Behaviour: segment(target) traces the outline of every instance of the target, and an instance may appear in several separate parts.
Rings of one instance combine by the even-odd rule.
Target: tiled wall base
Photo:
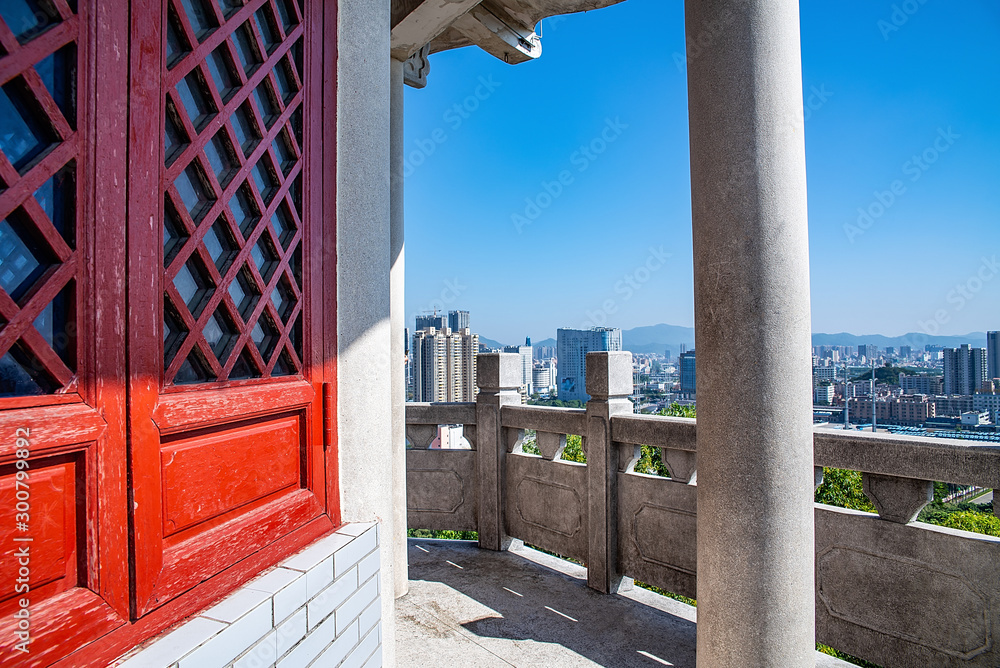
[[[377,668],[382,665],[379,539],[377,524],[351,524],[314,543],[247,584],[216,605],[200,613],[148,645],[122,658],[118,668],[305,668],[312,665],[326,667]]]

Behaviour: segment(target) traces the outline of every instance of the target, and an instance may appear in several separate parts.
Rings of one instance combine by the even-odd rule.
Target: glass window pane
[[[216,110],[210,96],[207,92],[203,81],[198,70],[194,70],[177,83],[176,88],[181,104],[186,111],[193,126],[199,130],[214,116]]]
[[[58,13],[53,5],[49,2],[33,0],[3,0],[0,4],[0,14],[7,26],[21,44],[25,43],[36,37],[55,25],[60,21]]]
[[[70,246],[74,246],[75,240],[75,163],[71,162],[57,172],[35,192],[35,198],[52,223]]]
[[[0,87],[0,148],[17,170],[23,174],[31,162],[57,140],[44,115],[37,106],[23,81],[17,78]]]
[[[74,44],[69,44],[51,54],[35,65],[35,70],[48,90],[53,99],[59,107],[64,117],[71,127],[75,127],[76,119],[76,73],[77,59],[76,48]]]

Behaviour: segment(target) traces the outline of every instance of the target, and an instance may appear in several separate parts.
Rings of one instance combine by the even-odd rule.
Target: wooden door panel
[[[277,413],[287,407],[305,407],[313,404],[315,397],[313,384],[299,380],[290,380],[264,386],[256,385],[203,390],[196,392],[166,394],[161,396],[153,411],[152,418],[157,430],[164,435],[193,430],[201,426],[217,426],[229,421],[249,419]]]
[[[161,450],[161,473],[164,489],[163,532],[166,537],[224,515],[234,513],[247,504],[298,486],[301,481],[301,441],[299,417],[295,415],[226,429],[205,435],[188,437],[164,445]]]
[[[23,589],[17,585],[25,582],[38,595],[44,585],[46,590],[42,597],[76,586],[76,564],[79,544],[83,538],[77,524],[75,479],[76,469],[73,460],[47,464],[36,460],[36,465],[30,476],[23,475],[18,479],[17,472],[12,466],[6,475],[0,475],[0,615],[13,614],[17,609],[15,599]],[[30,548],[27,557],[23,561],[19,556],[24,547]],[[19,576],[22,560],[28,568]],[[19,502],[23,503],[24,513],[17,513]],[[18,522],[17,515],[28,521]]]
[[[71,651],[126,625],[125,619],[100,596],[89,589],[77,587],[49,597],[31,606],[31,636],[30,653],[23,656],[15,655],[9,644],[5,644],[5,650],[17,661],[14,665],[30,668],[50,666]],[[0,633],[5,638],[17,638],[17,620],[11,615],[5,614],[0,621]],[[97,663],[89,665],[106,665]]]
[[[199,534],[195,538],[164,548],[161,578],[151,590],[150,598],[146,603],[146,611],[151,610],[273,543],[280,538],[291,535],[314,520],[321,520],[321,526],[310,528],[312,535],[335,527],[322,513],[324,509],[311,490],[299,489],[261,507],[253,509],[234,519]]]
[[[125,446],[124,427],[125,388],[123,319],[112,315],[124,311],[124,245],[117,239],[124,216],[124,114],[95,114],[97,99],[119,98],[127,84],[126,62],[112,56],[127,33],[120,13],[109,13],[106,2],[53,0],[42,3],[0,2],[0,589],[0,635],[10,643],[23,631],[13,613],[29,602],[31,653],[23,657],[5,644],[19,665],[44,665],[67,650],[66,642],[83,642],[125,623],[128,617],[127,504],[124,481]],[[96,164],[107,181],[97,196]],[[106,277],[98,291],[97,275]],[[96,220],[116,222],[99,227]],[[97,143],[98,126],[105,133]]]
[[[322,245],[322,224],[313,223],[318,212],[305,192],[321,182],[317,170],[307,167],[305,147],[320,117],[320,97],[312,93],[311,49],[317,34],[311,18],[320,4],[288,0],[219,3],[206,0],[139,0],[139,12],[160,15],[161,21],[137,21],[133,28],[135,85],[133,143],[149,148],[133,169],[134,198],[130,201],[131,256],[151,259],[131,264],[130,314],[137,337],[130,341],[131,382],[133,509],[136,611],[140,617],[248,556],[325,515],[327,502],[323,444],[322,367],[316,374],[308,359],[323,325],[313,327],[311,253]]]

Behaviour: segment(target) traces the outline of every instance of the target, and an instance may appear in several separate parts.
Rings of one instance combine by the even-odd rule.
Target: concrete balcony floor
[[[605,596],[587,588],[585,568],[522,546],[503,553],[480,550],[473,542],[408,539],[410,593],[397,601],[397,654],[400,665],[417,668],[528,666],[626,666],[695,668],[695,608],[639,588],[622,594]],[[851,666],[845,662],[817,653],[817,668]]]

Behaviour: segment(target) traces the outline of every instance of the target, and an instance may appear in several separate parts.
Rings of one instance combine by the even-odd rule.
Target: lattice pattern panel
[[[176,385],[296,375],[302,370],[302,280],[303,14],[299,0],[166,0],[164,96],[163,243],[164,280],[163,315],[164,383]]]
[[[66,0],[1,0],[0,5],[0,397],[41,395],[74,390],[77,376],[77,271],[77,161],[81,143],[77,131],[78,49],[81,23],[74,3]]]

